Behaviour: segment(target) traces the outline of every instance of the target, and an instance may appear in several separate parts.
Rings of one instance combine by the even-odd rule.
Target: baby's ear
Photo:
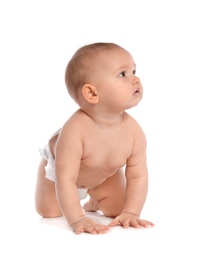
[[[96,87],[90,84],[85,84],[82,88],[82,92],[83,96],[87,101],[88,102],[92,104],[97,104],[99,102],[99,98]]]

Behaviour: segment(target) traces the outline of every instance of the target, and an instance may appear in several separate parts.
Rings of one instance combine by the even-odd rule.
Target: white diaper
[[[46,174],[45,177],[50,180],[54,182],[56,181],[55,168],[55,161],[51,153],[49,146],[47,143],[44,149],[39,149],[40,154],[43,159],[47,160],[47,165],[45,167]],[[86,198],[87,196],[87,189],[77,189],[79,194],[79,196],[81,200]]]

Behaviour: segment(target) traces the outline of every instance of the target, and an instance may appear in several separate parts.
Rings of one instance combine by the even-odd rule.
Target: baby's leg
[[[118,216],[121,212],[123,208],[124,204],[124,200],[126,185],[125,177],[123,169],[121,168],[112,176],[99,186],[95,188],[89,190],[88,193],[90,197],[90,200],[84,205],[84,209],[87,211],[95,211],[99,209],[103,212],[103,214],[109,217],[114,217]]]
[[[55,183],[45,177],[45,167],[47,163],[46,159],[42,159],[39,166],[38,171],[36,188],[35,195],[35,203],[36,209],[39,215],[50,218],[53,217],[58,217],[62,215],[62,214],[57,201],[55,189]]]

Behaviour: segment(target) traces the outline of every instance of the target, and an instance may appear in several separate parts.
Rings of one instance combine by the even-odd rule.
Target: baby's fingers
[[[84,226],[78,227],[75,229],[75,233],[78,234],[85,232],[85,233],[96,234],[102,234],[106,232],[109,228],[108,226],[98,225],[86,225]]]
[[[150,226],[154,226],[155,225],[151,222],[146,220],[142,220],[138,218],[120,218],[118,217],[114,219],[109,225],[111,227],[118,225],[123,226],[125,228],[131,227],[135,228],[139,228],[142,227],[146,228]]]
[[[154,226],[154,223],[151,222],[146,220],[139,220],[138,223],[141,227],[148,228],[146,227]]]
[[[109,227],[113,227],[119,225],[120,225],[120,223],[119,218],[116,218],[109,223]]]
[[[131,219],[129,222],[129,226],[136,228],[140,228],[141,227],[146,228],[150,226],[154,226],[155,225],[151,222],[146,220],[136,219]]]

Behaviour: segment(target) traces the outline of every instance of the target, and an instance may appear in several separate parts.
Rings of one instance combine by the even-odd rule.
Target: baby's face
[[[130,108],[138,104],[142,98],[143,92],[142,83],[141,85],[140,80],[136,75],[136,65],[133,58],[130,53],[123,49],[118,48],[109,50],[100,54],[97,60],[97,63],[94,67],[94,73],[92,78],[94,79],[94,83],[97,89],[99,96],[100,103],[108,108],[108,109],[116,111],[123,110]]]

